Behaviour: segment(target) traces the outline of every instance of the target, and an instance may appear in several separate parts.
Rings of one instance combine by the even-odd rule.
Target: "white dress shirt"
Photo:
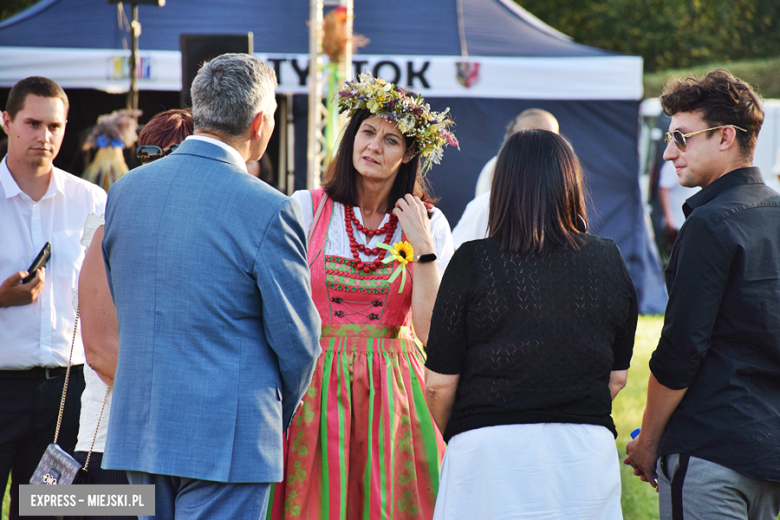
[[[459,248],[462,243],[468,241],[487,238],[488,234],[488,226],[490,195],[491,191],[489,190],[468,203],[458,223],[452,232],[453,240],[455,249]]]
[[[191,135],[187,137],[186,136],[185,140],[195,140],[207,142],[215,145],[225,150],[244,166],[244,170],[248,172],[245,162],[243,158],[237,150],[231,146],[223,142],[213,138],[205,136],[199,135]]]
[[[478,178],[475,191],[475,198],[491,190],[495,167],[497,160],[497,156],[493,156],[483,167]]]
[[[87,215],[105,212],[106,192],[101,188],[54,167],[47,193],[37,203],[20,190],[4,159],[0,165],[0,283],[16,272],[27,269],[47,241],[52,243],[52,255],[47,265],[44,287],[36,301],[28,305],[0,308],[0,369],[21,370],[36,367],[52,367],[67,366],[76,315],[72,303],[72,287],[76,284],[84,254],[80,241]],[[83,364],[85,360],[81,338],[79,333],[73,352],[73,364]]]

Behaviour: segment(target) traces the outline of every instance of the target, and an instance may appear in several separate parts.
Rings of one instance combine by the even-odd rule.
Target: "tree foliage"
[[[710,62],[705,65],[694,66],[681,69],[670,69],[653,73],[646,73],[643,78],[644,92],[645,97],[656,97],[661,95],[666,84],[673,78],[681,79],[692,75],[698,77],[705,75],[708,71],[718,68],[726,69],[736,77],[745,81],[764,98],[780,98],[780,57],[772,59],[738,61],[728,62]]]
[[[780,56],[780,0],[514,0],[520,5],[545,22],[584,44],[621,53],[643,56],[646,72],[684,68],[715,61],[722,62]],[[39,0],[0,0],[0,22],[35,4]]]
[[[588,45],[627,54],[642,55],[647,72],[676,68],[683,68],[713,61],[728,61],[771,57],[780,55],[780,1],[776,0],[514,0],[520,5],[548,24],[573,37],[576,41]]]
[[[0,3],[0,22],[24,10],[38,2],[40,0],[2,0]]]

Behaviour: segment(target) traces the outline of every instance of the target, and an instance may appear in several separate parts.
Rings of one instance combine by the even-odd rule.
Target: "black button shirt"
[[[690,198],[683,207],[687,218],[675,243],[666,272],[666,280],[669,296],[662,336],[650,362],[652,372],[661,384],[672,389],[689,389],[669,421],[659,447],[659,455],[686,453],[727,467],[742,474],[762,480],[780,481],[780,195],[765,185],[757,167],[736,169],[718,179]]]

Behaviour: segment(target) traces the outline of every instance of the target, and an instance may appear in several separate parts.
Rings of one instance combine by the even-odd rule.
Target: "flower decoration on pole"
[[[382,262],[387,264],[393,261],[398,261],[398,266],[389,279],[389,283],[393,283],[398,276],[401,275],[401,282],[398,293],[402,293],[405,285],[406,277],[406,264],[414,261],[414,251],[412,245],[407,241],[395,242],[392,247],[383,243],[378,243],[377,247],[388,251],[392,257],[385,258]]]
[[[330,161],[337,143],[339,131],[338,111],[331,93],[336,92],[338,85],[344,81],[346,72],[345,61],[349,61],[348,66],[352,67],[352,58],[347,59],[347,48],[351,42],[350,56],[360,47],[365,46],[371,41],[363,35],[355,34],[347,30],[348,14],[347,7],[340,6],[330,11],[323,19],[322,44],[322,51],[329,57],[329,63],[322,68],[326,71],[328,85],[327,90],[328,94],[326,103],[327,111],[327,123],[325,127],[326,161]]]
[[[347,111],[350,118],[358,109],[367,109],[373,114],[397,125],[400,132],[415,140],[416,151],[423,160],[421,171],[423,175],[435,164],[439,164],[443,155],[444,146],[460,146],[450,128],[454,123],[449,117],[449,107],[443,112],[433,112],[420,95],[413,97],[404,90],[380,78],[374,78],[370,72],[364,72],[355,80],[347,81],[338,92],[338,105],[340,113]]]

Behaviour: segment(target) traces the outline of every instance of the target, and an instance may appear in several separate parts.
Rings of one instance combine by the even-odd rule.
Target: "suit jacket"
[[[301,214],[298,204],[249,174],[238,161],[220,147],[204,141],[186,140],[172,155],[127,173],[109,191],[103,249],[109,284],[116,305],[119,324],[119,355],[103,467],[224,482],[269,482],[282,480],[282,435],[311,379],[319,353],[320,318],[312,301]]]

